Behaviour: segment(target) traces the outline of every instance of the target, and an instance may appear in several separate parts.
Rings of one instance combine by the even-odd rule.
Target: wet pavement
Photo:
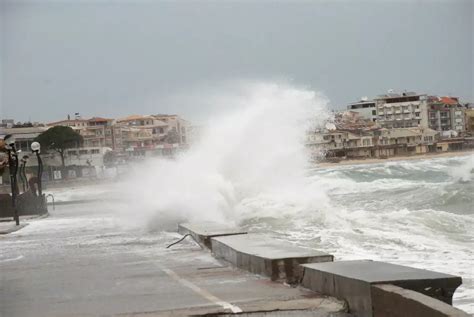
[[[265,278],[238,270],[213,258],[209,252],[202,249],[192,241],[186,240],[170,249],[165,247],[180,238],[177,233],[151,233],[131,228],[126,229],[115,213],[113,206],[94,203],[58,206],[49,218],[31,220],[28,226],[16,232],[0,237],[0,317],[56,316],[109,316],[113,315],[130,316],[177,316],[248,312],[253,314],[258,312],[285,311],[288,316],[304,310],[312,316],[343,316],[338,312],[344,309],[343,303],[330,298],[321,297],[307,290],[270,282]]]

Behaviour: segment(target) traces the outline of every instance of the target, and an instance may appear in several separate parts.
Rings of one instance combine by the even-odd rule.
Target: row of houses
[[[421,154],[429,152],[452,151],[474,147],[474,106],[467,104],[461,104],[457,97],[440,97],[408,92],[398,94],[391,91],[387,94],[378,96],[372,99],[363,98],[358,102],[349,104],[346,111],[335,113],[334,121],[327,124],[326,129],[308,132],[307,144],[316,157],[375,158],[383,158],[392,156],[403,155]]]
[[[66,126],[70,127],[80,134],[83,138],[82,150],[72,150],[69,152],[76,152],[85,151],[85,149],[95,149],[94,152],[98,149],[106,148],[113,151],[128,153],[129,156],[145,156],[166,153],[167,150],[187,147],[192,138],[189,132],[192,130],[189,122],[176,115],[133,115],[125,118],[117,119],[111,119],[96,117],[87,119],[77,116],[71,120],[69,115],[67,119],[36,126],[24,127],[9,127],[1,128],[1,135],[11,134],[15,134],[17,150],[30,152],[30,145],[37,136],[53,126]]]
[[[42,133],[55,126],[69,126],[83,137],[83,142],[79,147],[66,149],[64,161],[67,168],[63,169],[60,154],[52,151],[42,153],[43,162],[45,166],[43,177],[45,181],[57,179],[106,175],[108,165],[123,166],[128,162],[145,157],[156,156],[171,156],[188,147],[193,140],[194,129],[189,122],[176,115],[133,115],[118,119],[110,119],[97,117],[89,118],[82,118],[77,114],[73,119],[69,115],[66,119],[45,124],[16,124],[11,120],[2,120],[0,127],[0,139],[9,134],[14,134],[16,141],[16,147],[19,153],[19,157],[30,156],[27,166],[33,174],[38,163],[35,157],[31,155],[31,143]],[[107,154],[112,154],[113,162],[107,162]],[[0,180],[0,184],[8,182],[8,178]]]
[[[188,135],[188,131],[190,123],[176,115],[168,115],[160,114],[158,115],[132,115],[125,118],[117,119],[109,119],[96,117],[88,119],[83,119],[77,115],[75,119],[68,119],[50,123],[46,126],[68,126],[79,132],[82,136],[84,140],[83,146],[88,147],[108,147],[115,151],[123,151],[134,152],[140,155],[144,155],[148,152],[161,149],[167,144],[177,144],[181,146],[187,145],[189,140]]]

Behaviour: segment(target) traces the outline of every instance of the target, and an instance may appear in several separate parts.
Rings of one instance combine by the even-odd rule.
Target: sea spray
[[[455,179],[462,182],[468,182],[474,179],[474,155],[469,155],[467,160],[462,164],[458,166],[453,166],[449,172],[450,175]]]
[[[288,213],[301,212],[312,212],[328,203],[326,195],[319,189],[311,185],[306,177],[308,160],[305,138],[308,130],[323,125],[330,115],[326,108],[327,100],[315,92],[297,88],[284,84],[251,82],[253,83],[239,83],[238,87],[227,86],[227,91],[204,92],[195,98],[196,104],[209,103],[225,103],[227,112],[209,118],[198,143],[193,145],[190,150],[173,160],[161,159],[150,159],[139,166],[133,167],[132,178],[128,179],[122,190],[130,199],[128,206],[124,206],[126,220],[129,224],[145,226],[149,229],[163,229],[174,228],[179,221],[201,221],[236,222],[249,217],[280,217]]]

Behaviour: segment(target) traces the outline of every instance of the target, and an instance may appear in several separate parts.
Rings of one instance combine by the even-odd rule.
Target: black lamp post
[[[29,155],[24,155],[21,160],[20,173],[20,177],[22,180],[23,188],[23,192],[26,192],[28,189],[28,184],[26,174],[26,165],[29,157],[27,156]]]
[[[42,181],[43,165],[42,160],[40,156],[40,149],[41,147],[39,142],[33,142],[31,145],[31,149],[36,155],[38,162],[38,172],[37,176],[38,182],[38,193],[41,198],[43,196],[42,189]]]
[[[19,218],[18,211],[16,205],[16,200],[18,193],[17,175],[19,162],[18,161],[18,157],[15,146],[15,138],[11,135],[6,135],[4,138],[5,143],[5,147],[7,151],[9,163],[10,181],[11,185],[12,197],[12,205],[14,212],[14,219],[17,225],[19,225]]]

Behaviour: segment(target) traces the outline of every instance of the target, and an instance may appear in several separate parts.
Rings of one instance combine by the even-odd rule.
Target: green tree
[[[104,165],[108,167],[115,166],[117,163],[118,157],[116,152],[112,151],[109,151],[105,153],[103,158],[104,164]]]
[[[64,153],[66,149],[81,146],[83,139],[81,135],[70,127],[64,126],[56,126],[47,130],[39,135],[35,140],[41,144],[42,149],[49,150],[53,150],[59,153],[61,158],[62,166],[65,167],[64,159],[65,155]]]

